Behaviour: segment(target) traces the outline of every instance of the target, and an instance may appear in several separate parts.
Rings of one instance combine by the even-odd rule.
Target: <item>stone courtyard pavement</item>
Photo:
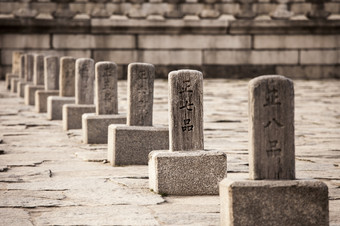
[[[63,131],[61,121],[47,121],[45,114],[35,113],[33,106],[24,106],[24,100],[5,90],[4,82],[0,82],[0,154],[0,225],[151,225],[219,225],[219,196],[160,196],[148,190],[148,173],[147,166],[110,167],[106,161],[106,145],[82,145],[80,130]],[[329,80],[327,81],[295,81],[295,124],[296,166],[297,178],[315,178],[323,181],[329,186],[330,225],[340,225],[340,81]],[[226,152],[228,156],[228,177],[237,177],[242,174],[248,173],[247,134],[248,121],[247,114],[247,80],[204,80],[204,120],[205,149],[212,149]],[[167,81],[156,79],[154,99],[154,124],[167,124]],[[119,109],[121,113],[126,112],[126,81],[119,81]]]

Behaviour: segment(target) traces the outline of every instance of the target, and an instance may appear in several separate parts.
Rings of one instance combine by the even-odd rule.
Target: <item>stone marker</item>
[[[20,67],[24,70],[21,70],[20,74],[24,76],[23,78],[21,77],[20,76],[21,80],[17,83],[17,92],[19,97],[24,97],[25,93],[25,86],[28,84],[32,84],[33,80],[34,68],[34,55],[32,54],[24,54],[24,60],[21,59],[21,64],[24,63],[24,65]]]
[[[107,129],[110,124],[126,124],[126,116],[118,115],[118,103],[117,80],[117,64],[110,62],[98,62],[95,66],[95,101],[96,113],[91,113],[83,114],[82,119],[82,125],[83,139],[84,143],[107,143],[108,139],[108,129]]]
[[[140,63],[133,63],[128,65],[128,102],[127,125],[117,125],[113,124],[109,126],[108,133],[108,160],[113,166],[120,165],[147,165],[148,161],[148,154],[153,150],[169,149],[169,132],[166,127],[158,126],[152,126],[153,93],[154,80],[155,74],[155,69],[152,64]]]
[[[38,113],[47,112],[47,98],[50,96],[55,96],[59,94],[59,57],[55,56],[46,56],[48,57],[44,57],[44,90],[39,90],[35,92],[35,106],[36,110]]]
[[[60,57],[59,84],[59,96],[49,96],[47,99],[47,119],[52,120],[62,120],[62,108],[64,104],[75,104],[75,97],[74,99],[75,92],[75,63],[76,59],[72,57]]]
[[[20,59],[22,52],[20,51],[13,51],[12,56],[12,72],[6,74],[6,88],[9,90],[11,90],[11,80],[14,79],[18,79],[19,77],[20,63]],[[16,91],[16,88],[15,89]]]
[[[86,58],[81,58],[76,60],[75,79],[75,104],[67,104],[63,105],[62,113],[63,127],[64,130],[77,129],[82,129],[82,115],[85,113],[90,113],[95,112],[94,97],[94,76],[95,78],[94,62],[92,59]]]
[[[293,82],[283,76],[273,75],[275,76],[261,76],[249,81],[249,133],[250,141],[249,156],[250,160],[249,169],[250,179],[242,178],[235,180],[227,178],[220,183],[221,225],[329,225],[328,200],[328,188],[323,182],[315,180],[295,180],[294,145],[294,93]]]
[[[40,54],[35,54],[34,57],[34,72],[32,80],[33,80],[33,84],[27,84],[25,87],[25,104],[28,105],[35,105],[35,92],[38,90],[43,90],[44,88],[44,55]]]
[[[192,70],[180,70],[169,73],[169,111],[170,151],[154,151],[149,154],[149,187],[154,191],[161,194],[182,195],[207,195],[218,194],[218,183],[226,176],[227,168],[227,157],[225,153],[214,151],[204,151],[203,132],[203,76],[201,72]]]
[[[25,76],[25,54],[21,54],[20,56],[19,65],[19,77],[16,79],[12,79],[11,82],[11,92],[16,93],[18,93],[18,96],[20,96],[18,92],[18,87],[21,87],[17,84],[22,81],[23,83]]]

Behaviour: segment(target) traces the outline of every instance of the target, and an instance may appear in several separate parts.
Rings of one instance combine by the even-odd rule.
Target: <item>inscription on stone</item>
[[[117,80],[117,65],[112,62],[98,62],[95,66],[95,78],[96,82],[95,83],[96,111],[96,115],[111,114],[118,114],[118,103]]]
[[[128,65],[128,106],[127,121],[127,125],[134,126],[152,126],[153,102],[153,91],[154,85],[155,69],[152,64],[140,63],[133,63]]]
[[[39,54],[35,54],[34,57],[34,72],[33,81],[34,85],[44,85],[44,55]]]
[[[31,82],[33,81],[34,69],[34,56],[31,54],[26,54],[25,57],[25,81],[27,82]]]
[[[25,64],[26,66],[25,62],[25,58],[26,60],[25,54],[22,54],[20,57],[20,61],[19,74],[19,78],[21,79],[25,79]]]
[[[94,62],[92,59],[86,58],[81,58],[76,60],[76,69],[75,90],[75,103],[78,104],[93,104],[94,102],[94,83],[95,73]]]
[[[74,97],[75,95],[75,65],[76,59],[72,57],[61,57],[60,60],[60,73],[59,84],[60,96],[65,97]]]
[[[249,86],[249,124],[250,146],[250,175],[251,179],[295,179],[295,163],[294,124],[294,93],[293,82],[283,76],[274,75],[272,76],[261,76],[250,81]]]
[[[44,70],[45,86],[45,90],[58,90],[59,88],[59,72],[60,68],[59,63],[59,57],[55,56],[49,56],[44,58]]]
[[[203,75],[201,72],[193,70],[180,70],[178,71],[174,71],[169,74],[169,103],[170,117],[169,121],[170,143],[170,151],[185,151],[204,150],[203,131]]]

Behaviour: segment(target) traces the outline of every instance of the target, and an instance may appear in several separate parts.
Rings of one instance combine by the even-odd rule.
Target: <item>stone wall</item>
[[[107,60],[116,62],[119,66],[121,78],[126,76],[126,66],[132,62],[146,62],[156,65],[156,76],[166,78],[170,70],[185,68],[197,69],[203,71],[205,77],[239,78],[252,77],[262,74],[283,74],[289,77],[310,79],[340,78],[340,1],[332,1],[316,4],[313,0],[305,1],[292,1],[285,5],[270,1],[260,0],[249,6],[247,0],[229,1],[205,0],[170,1],[154,0],[147,2],[135,0],[127,2],[98,0],[94,1],[72,0],[53,1],[49,0],[26,1],[0,1],[0,26],[1,76],[10,71],[12,50],[36,51],[60,55],[70,55],[76,57],[91,57],[96,61]]]

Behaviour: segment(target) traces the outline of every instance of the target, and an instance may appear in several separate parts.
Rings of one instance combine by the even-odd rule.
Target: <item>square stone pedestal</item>
[[[69,104],[65,104],[62,109],[62,113],[63,127],[64,130],[77,129],[81,129],[82,127],[82,115],[86,113],[94,113],[95,111],[95,105],[87,105]]]
[[[38,90],[44,90],[44,86],[42,85],[32,85],[30,84],[25,86],[25,93],[24,98],[26,106],[27,105],[35,105],[35,92]]]
[[[24,98],[25,94],[25,86],[28,85],[32,85],[32,83],[30,82],[18,81],[17,86],[17,92],[18,96]]]
[[[242,179],[238,181],[226,178],[220,184],[221,225],[235,226],[260,225],[287,225],[291,226],[295,225],[324,226],[329,225],[328,188],[323,182],[314,180],[252,180]]]
[[[227,175],[227,156],[224,152],[210,151],[201,151],[188,151],[184,152],[156,151],[151,152],[149,156],[149,188],[160,194],[179,195],[217,195],[219,191],[218,186],[219,182]]]
[[[169,131],[167,127],[159,126],[138,126],[116,125],[110,125],[108,129],[108,160],[112,166],[127,165],[148,165],[148,156],[151,151],[156,150],[169,149]]]
[[[5,79],[6,83],[5,82],[6,86],[6,89],[10,90],[11,88],[11,80],[15,78],[19,78],[19,76],[15,74],[6,74],[6,81]]]
[[[39,90],[35,92],[35,108],[36,112],[41,113],[47,112],[47,98],[50,96],[56,96],[59,94],[59,90]]]
[[[94,113],[88,113],[82,115],[82,124],[83,142],[87,144],[107,144],[108,140],[108,129],[109,125],[114,124],[126,124],[126,115],[119,114],[113,115],[97,115]]]
[[[17,93],[18,82],[21,80],[18,78],[14,78],[12,79],[11,80],[11,92],[13,93]]]
[[[74,104],[75,102],[75,97],[67,97],[53,96],[49,96],[47,99],[47,119],[50,120],[62,120],[62,109],[64,104]]]

